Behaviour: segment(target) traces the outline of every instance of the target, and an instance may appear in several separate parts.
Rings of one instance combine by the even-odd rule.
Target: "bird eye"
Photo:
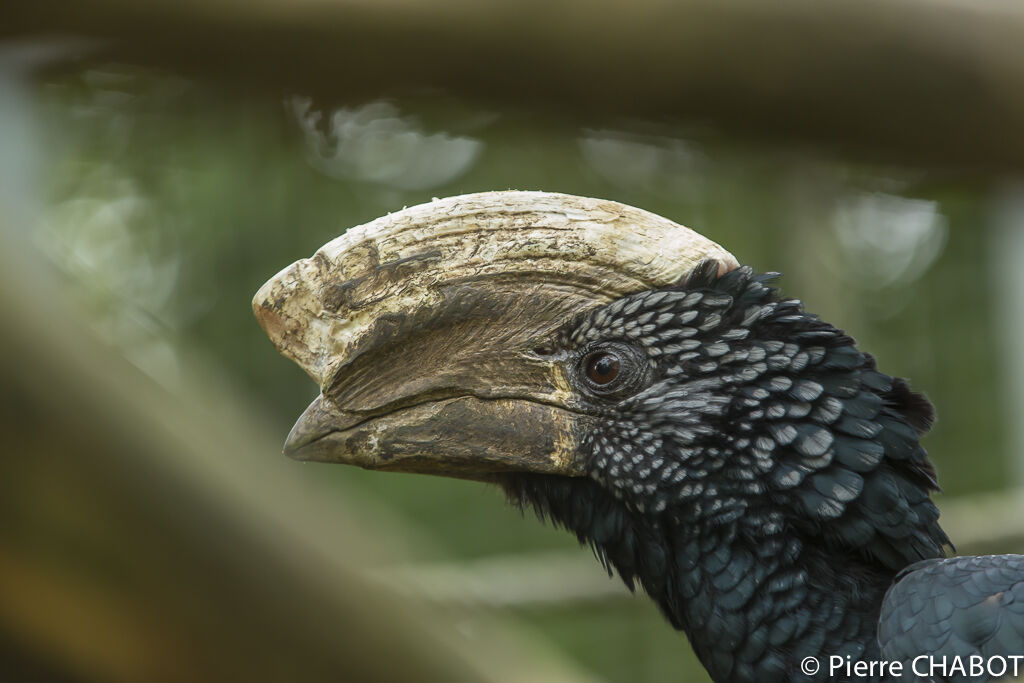
[[[577,357],[574,376],[576,386],[585,393],[604,399],[621,399],[643,389],[650,379],[650,369],[642,351],[632,347],[628,344],[616,341],[607,341],[583,351]]]
[[[607,351],[602,351],[592,355],[586,360],[585,369],[587,378],[596,385],[600,386],[604,386],[612,382],[618,377],[621,366],[620,360],[617,354]]]

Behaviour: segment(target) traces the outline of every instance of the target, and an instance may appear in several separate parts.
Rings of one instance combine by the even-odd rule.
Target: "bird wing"
[[[990,680],[1001,676],[989,676],[987,667],[981,676],[970,676],[971,659],[986,668],[993,657],[992,669],[997,675],[1005,661],[1007,673],[1024,675],[1024,555],[989,555],[926,560],[912,565],[899,574],[884,598],[879,622],[878,637],[884,660],[905,662],[906,680]],[[931,655],[928,659],[919,659],[915,668],[912,662],[922,655]],[[962,666],[968,675],[960,675]]]

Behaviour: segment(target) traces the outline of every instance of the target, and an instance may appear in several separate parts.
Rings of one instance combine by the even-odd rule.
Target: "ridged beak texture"
[[[553,193],[508,191],[456,196],[409,208],[349,230],[308,258],[293,263],[264,284],[253,299],[255,316],[279,351],[296,362],[320,385],[321,395],[307,408],[289,435],[284,451],[299,459],[349,463],[368,468],[482,478],[504,470],[581,475],[583,466],[574,459],[579,436],[587,426],[562,364],[543,352],[556,329],[575,315],[630,293],[674,284],[706,258],[718,259],[724,271],[737,266],[734,256],[699,234],[654,214],[614,202]]]

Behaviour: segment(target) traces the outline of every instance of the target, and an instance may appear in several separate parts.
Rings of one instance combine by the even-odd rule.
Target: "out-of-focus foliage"
[[[937,404],[940,420],[927,442],[948,496],[995,490],[1014,482],[1022,469],[1010,455],[1019,444],[1006,419],[1020,411],[1010,384],[1019,361],[1015,344],[1022,291],[1013,289],[1003,252],[1016,247],[1006,226],[1024,221],[1011,192],[939,171],[859,166],[813,153],[736,142],[702,130],[627,119],[614,128],[588,129],[551,114],[498,110],[436,95],[374,100],[323,110],[309,97],[263,98],[155,72],[112,66],[46,79],[31,92],[46,145],[41,162],[45,202],[32,239],[64,275],[64,294],[86,313],[96,332],[152,377],[189,400],[189,386],[182,383],[177,367],[198,355],[283,435],[317,389],[299,369],[277,354],[251,318],[249,298],[268,276],[347,229],[391,210],[448,195],[494,189],[539,189],[610,198],[660,213],[714,238],[755,269],[782,271],[782,289],[831,322],[850,330],[886,371],[908,377]],[[311,465],[324,476],[386,500],[424,539],[418,559],[440,561],[575,546],[572,539],[509,510],[494,490],[464,482]],[[527,607],[513,611],[600,676],[620,682],[683,680],[682,670],[699,671],[682,635],[671,631],[646,601],[614,598],[599,603]]]

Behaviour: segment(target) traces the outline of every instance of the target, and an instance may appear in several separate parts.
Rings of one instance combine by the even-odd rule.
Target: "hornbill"
[[[950,544],[929,494],[938,489],[933,467],[918,439],[933,422],[932,405],[903,380],[883,373],[846,333],[807,312],[772,286],[777,274],[756,274],[711,240],[666,219],[619,203],[550,193],[509,191],[460,196],[415,206],[352,229],[265,283],[252,302],[259,321],[280,351],[297,362],[322,388],[287,437],[285,452],[301,460],[349,463],[370,469],[437,474],[496,483],[514,503],[572,532],[631,588],[640,585],[674,627],[683,630],[714,681],[985,679],[1024,670],[1024,556],[945,557]]]

